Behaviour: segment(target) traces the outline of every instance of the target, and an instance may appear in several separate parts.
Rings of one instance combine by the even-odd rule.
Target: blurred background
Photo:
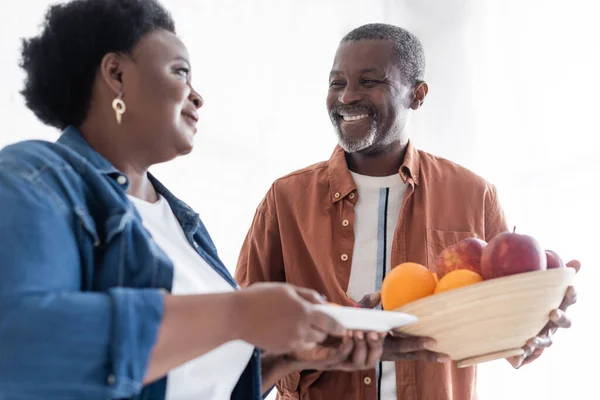
[[[598,186],[600,180],[598,102],[600,60],[597,41],[600,36],[596,3],[588,0],[557,1],[553,0],[305,0],[299,3],[291,0],[162,0],[174,15],[181,36],[191,52],[195,86],[205,99],[194,153],[152,171],[178,196],[199,211],[230,270],[234,270],[238,253],[256,208],[273,180],[294,170],[328,158],[336,142],[325,108],[328,74],[338,42],[345,33],[362,24],[372,22],[392,23],[409,29],[423,41],[427,59],[426,79],[431,90],[424,107],[412,116],[410,135],[419,148],[462,164],[496,184],[511,226],[538,239],[544,247],[554,249],[567,261],[575,257],[584,264],[576,282],[580,302],[569,310],[575,326],[555,336],[555,345],[535,363],[516,372],[503,360],[480,366],[479,395],[481,400],[530,399],[594,399],[597,388],[595,368],[583,364],[597,361],[595,305],[600,304],[600,274],[596,250],[600,220]],[[0,147],[25,139],[55,140],[59,132],[38,122],[19,96],[23,75],[18,67],[20,38],[36,33],[49,1],[0,2],[0,99]]]

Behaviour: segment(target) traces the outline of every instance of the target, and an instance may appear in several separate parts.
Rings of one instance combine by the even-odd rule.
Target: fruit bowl
[[[436,341],[436,351],[450,356],[460,368],[507,357],[524,354],[522,348],[530,338],[535,337],[548,322],[550,313],[560,305],[568,287],[572,282],[576,272],[571,268],[559,268],[553,269],[527,272],[489,280],[419,299],[394,310],[417,316],[419,321],[394,330],[404,335],[433,337]]]

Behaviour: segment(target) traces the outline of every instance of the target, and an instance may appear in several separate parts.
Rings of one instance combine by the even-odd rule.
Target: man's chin
[[[340,131],[336,129],[336,133],[338,138],[338,143],[341,148],[348,153],[356,153],[364,150],[369,148],[373,144],[374,140],[374,135],[369,134],[364,137],[351,137],[343,135]]]

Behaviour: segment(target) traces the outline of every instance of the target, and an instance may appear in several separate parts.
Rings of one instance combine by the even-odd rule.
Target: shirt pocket
[[[463,231],[451,231],[431,229],[427,229],[427,266],[431,271],[435,271],[435,261],[441,252],[446,248],[464,239],[474,237],[478,237],[476,233]]]

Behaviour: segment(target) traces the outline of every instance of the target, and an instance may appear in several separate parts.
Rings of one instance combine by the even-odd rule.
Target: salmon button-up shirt
[[[317,290],[333,302],[344,305],[354,304],[347,294],[354,244],[354,210],[359,194],[347,165],[343,150],[338,145],[329,160],[292,173],[275,181],[259,206],[242,248],[235,277],[241,286],[268,281],[285,282]],[[407,261],[417,262],[434,271],[434,260],[444,248],[468,237],[476,237],[488,241],[499,233],[507,230],[504,214],[499,203],[495,187],[476,174],[454,163],[418,150],[409,142],[398,177],[408,184],[394,236],[390,266],[394,266]],[[459,369],[454,362],[438,363],[419,361],[396,362],[398,400],[475,400],[476,368],[472,367]],[[376,370],[356,372],[305,371],[287,376],[277,384],[278,399],[343,400],[377,400]]]

